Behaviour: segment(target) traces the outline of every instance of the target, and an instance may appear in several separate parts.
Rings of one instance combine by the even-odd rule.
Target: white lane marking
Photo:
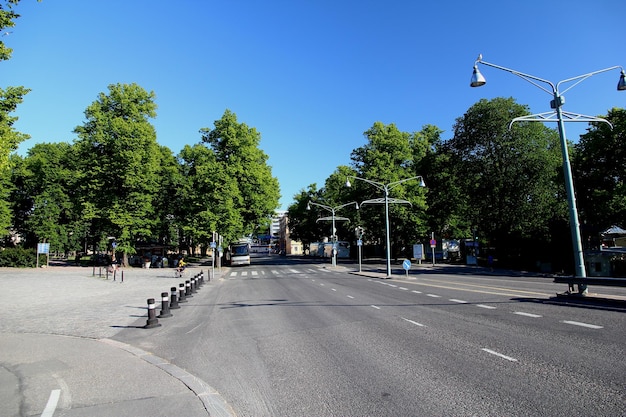
[[[496,309],[496,307],[494,306],[485,305],[481,304],[477,304],[476,306],[481,308],[490,309]]]
[[[403,317],[400,317],[404,320],[410,323],[420,327],[424,327],[425,325]]]
[[[467,301],[456,299],[450,299],[448,300],[452,302],[464,304],[468,302]]]
[[[51,391],[50,396],[41,416],[42,417],[52,417],[56,409],[57,404],[60,397],[61,390],[60,389],[56,389]]]
[[[543,317],[540,315],[531,313],[521,312],[514,312],[514,314],[523,316],[528,317],[534,318],[538,318]]]
[[[604,328],[603,326],[585,323],[581,322],[571,321],[565,320],[567,321],[562,321],[563,323],[573,325],[589,328],[594,329],[600,329]]]
[[[301,273],[297,270],[293,269],[289,269],[289,271],[296,274]]]
[[[508,360],[512,362],[517,362],[518,360],[512,357],[504,355],[495,351],[486,348],[482,348],[481,350],[504,359]]]
[[[440,296],[435,294],[425,294],[429,297],[438,298],[440,298]]]
[[[253,276],[257,276],[258,275],[258,271],[251,271],[251,273]]]
[[[347,295],[347,298],[354,299],[354,297],[350,295]]]
[[[320,283],[320,286],[325,286],[325,284],[324,283]]]
[[[231,272],[229,276],[233,277],[236,276],[237,276],[237,272]]]
[[[278,274],[280,273],[276,270],[272,270],[272,272],[271,270],[272,274]]]
[[[390,286],[390,287],[394,287],[394,288],[398,286],[394,284],[386,284]]]
[[[242,276],[247,276],[248,274],[248,272],[246,271],[244,271],[242,272],[241,273]]]
[[[380,307],[379,307],[375,305],[372,305],[370,306],[376,309],[380,310]]]
[[[409,289],[404,287],[399,287],[400,291],[401,290],[407,291]]]
[[[422,292],[421,291],[413,290],[410,292],[417,294],[422,294]]]
[[[337,290],[335,288],[331,288],[331,290],[336,292]]]

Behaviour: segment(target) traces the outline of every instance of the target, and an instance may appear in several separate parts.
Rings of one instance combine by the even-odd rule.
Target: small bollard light
[[[161,326],[161,325],[156,317],[155,307],[156,307],[154,298],[149,298],[151,299],[147,299],[148,309],[148,318],[146,324],[143,328],[147,329]]]
[[[186,288],[184,283],[180,283],[182,284],[179,284],[179,303],[182,303],[187,302],[186,297]]]
[[[178,303],[178,291],[176,287],[171,287],[170,304],[170,310],[173,309],[179,309],[180,307]]]
[[[170,311],[169,300],[169,293],[167,292],[163,292],[161,293],[162,301],[161,311],[158,317],[160,318],[164,318],[171,317],[173,316]]]
[[[190,280],[186,280],[185,283],[185,290],[186,288],[185,294],[186,298],[192,298],[193,296],[191,293],[191,284]]]

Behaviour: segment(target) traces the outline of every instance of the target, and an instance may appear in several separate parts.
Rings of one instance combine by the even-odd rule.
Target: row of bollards
[[[146,324],[143,328],[152,328],[162,326],[157,319],[172,317],[171,310],[180,308],[180,303],[188,302],[187,298],[192,298],[193,294],[197,292],[200,286],[204,285],[204,274],[202,270],[191,279],[179,284],[179,287],[171,287],[170,292],[161,292],[161,312],[157,317],[156,312],[156,305],[154,297],[147,299],[148,309],[148,318]],[[210,276],[208,280],[210,281]]]

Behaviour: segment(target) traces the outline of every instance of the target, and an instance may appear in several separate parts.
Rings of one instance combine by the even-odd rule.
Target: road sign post
[[[411,267],[411,262],[409,259],[405,259],[403,262],[403,267],[405,271],[406,275],[407,279],[408,277],[409,271]]]

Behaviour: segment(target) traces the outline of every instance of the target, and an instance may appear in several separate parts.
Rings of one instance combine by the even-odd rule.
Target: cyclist
[[[184,260],[184,256],[183,258],[182,256],[178,263],[178,267],[177,269],[180,274],[182,274],[185,269],[187,264]]]

